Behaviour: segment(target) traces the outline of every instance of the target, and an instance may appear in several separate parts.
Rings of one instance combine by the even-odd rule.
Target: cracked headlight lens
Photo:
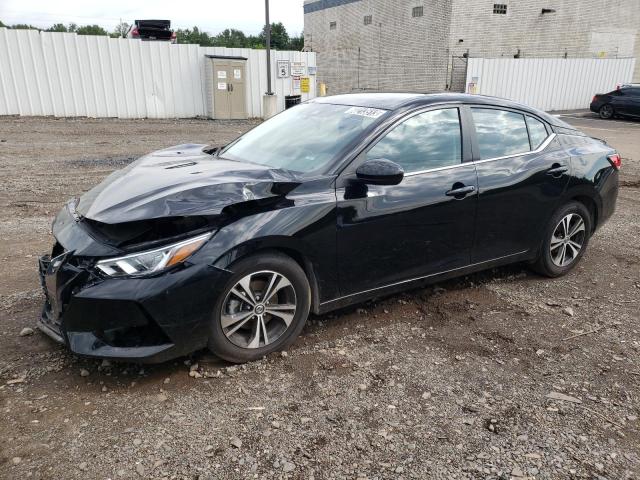
[[[155,249],[136,253],[120,257],[112,258],[99,261],[96,266],[100,271],[110,276],[141,275],[156,272],[182,262],[198,250],[205,242],[211,238],[212,233],[208,233],[190,239]]]

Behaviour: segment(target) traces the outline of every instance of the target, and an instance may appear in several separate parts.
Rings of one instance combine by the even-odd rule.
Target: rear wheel
[[[272,352],[281,350],[294,341],[304,327],[310,308],[310,289],[308,280],[302,268],[289,257],[274,252],[245,258],[239,261],[230,268],[234,273],[230,278],[215,305],[209,339],[209,347],[212,352],[226,360],[237,363],[241,363],[258,359]]]
[[[614,114],[614,110],[611,104],[606,104],[599,108],[599,114],[600,118],[605,119],[609,119],[613,118]]]
[[[547,226],[544,239],[539,256],[533,267],[538,273],[551,277],[557,277],[565,274],[575,267],[584,253],[588,243],[592,225],[590,213],[583,204],[573,201],[559,209],[552,217]]]

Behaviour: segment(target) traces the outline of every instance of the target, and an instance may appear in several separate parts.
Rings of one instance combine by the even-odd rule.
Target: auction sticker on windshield
[[[367,107],[352,107],[345,112],[348,114],[357,115],[372,118],[377,118],[383,115],[386,111],[386,110]]]

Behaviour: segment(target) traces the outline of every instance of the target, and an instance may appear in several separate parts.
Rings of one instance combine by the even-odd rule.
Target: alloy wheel
[[[613,108],[611,105],[607,104],[602,106],[600,110],[600,114],[601,118],[607,119],[612,117],[613,115]]]
[[[555,228],[551,237],[550,248],[551,259],[554,264],[559,267],[565,267],[572,263],[579,256],[586,238],[586,229],[584,219],[579,215],[575,213],[570,213],[561,219]]]
[[[296,295],[291,281],[281,274],[273,271],[264,270],[249,274],[240,279],[229,291],[222,305],[222,311],[220,317],[221,327],[226,337],[235,345],[242,348],[256,349],[266,346],[274,342],[284,334],[293,321],[297,308]]]

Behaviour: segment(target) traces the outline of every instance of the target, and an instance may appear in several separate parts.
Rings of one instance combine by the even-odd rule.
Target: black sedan
[[[222,149],[189,143],[152,153],[107,177],[102,183],[62,209],[52,225],[56,242],[51,254],[40,258],[40,273],[46,296],[40,328],[79,355],[151,362],[161,361],[206,347],[231,362],[249,361],[286,347],[300,334],[310,311],[317,314],[419,285],[515,262],[529,262],[539,273],[554,278],[573,269],[584,253],[591,235],[614,213],[621,157],[602,141],[588,137],[557,118],[513,102],[493,98],[453,94],[358,94],[318,98],[286,111],[261,124]]]
[[[590,105],[590,110],[598,114],[602,119],[610,119],[616,116],[620,116],[640,118],[640,84],[626,84],[606,94],[595,94]]]

